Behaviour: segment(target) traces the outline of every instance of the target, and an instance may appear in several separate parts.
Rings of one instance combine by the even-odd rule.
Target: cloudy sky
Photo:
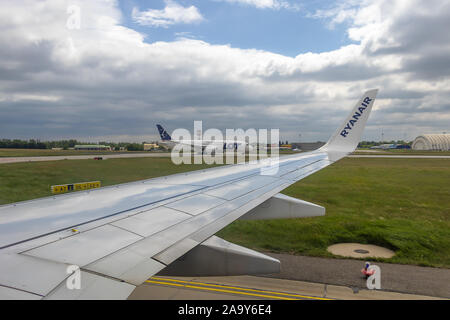
[[[417,134],[450,131],[450,1],[435,0],[345,0],[333,2],[322,0],[91,0],[1,0],[0,6],[0,138],[33,138],[46,139],[79,138],[86,140],[140,141],[155,139],[157,135],[155,124],[162,123],[170,131],[180,127],[192,130],[193,120],[203,120],[204,128],[279,128],[282,139],[308,141],[327,140],[365,89],[380,88],[380,93],[363,138],[379,140],[383,130],[385,139],[413,139]]]

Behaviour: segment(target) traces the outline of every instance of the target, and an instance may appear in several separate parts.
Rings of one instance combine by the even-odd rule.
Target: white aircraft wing
[[[227,242],[215,236],[218,231],[237,219],[264,219],[324,215],[324,208],[279,194],[283,189],[338,160],[355,149],[360,138],[378,90],[371,90],[364,94],[343,124],[325,146],[315,151],[282,157],[277,164],[269,159],[254,162],[213,168],[91,190],[5,205],[0,207],[0,299],[124,299],[140,284],[156,273],[179,274],[237,274],[270,273],[279,269],[279,261],[256,252]]]

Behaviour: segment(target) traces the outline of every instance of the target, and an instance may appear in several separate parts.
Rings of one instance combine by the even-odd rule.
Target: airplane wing
[[[283,189],[338,160],[355,149],[362,133],[378,90],[367,91],[326,145],[316,151],[281,157],[277,163],[269,159],[249,163],[219,167],[68,194],[0,206],[0,299],[125,299],[139,285],[156,273],[211,275],[270,273],[279,270],[279,261],[254,251],[227,242],[213,235],[236,219],[268,219],[324,215],[324,208],[307,202],[279,194]]]

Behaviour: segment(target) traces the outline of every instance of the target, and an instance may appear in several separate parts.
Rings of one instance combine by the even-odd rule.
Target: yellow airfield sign
[[[99,181],[93,181],[91,182],[85,182],[70,184],[61,185],[57,185],[51,186],[51,191],[53,194],[66,193],[64,192],[74,191],[89,190],[87,189],[100,188],[101,186],[101,182]]]

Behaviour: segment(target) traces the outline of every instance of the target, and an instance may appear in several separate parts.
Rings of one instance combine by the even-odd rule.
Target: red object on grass
[[[364,268],[360,271],[366,276],[370,276],[374,274],[375,272],[375,270],[373,269],[368,269]]]

